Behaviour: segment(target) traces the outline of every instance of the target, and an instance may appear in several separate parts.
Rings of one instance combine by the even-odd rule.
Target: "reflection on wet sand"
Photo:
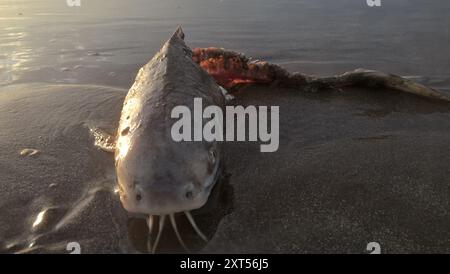
[[[6,34],[0,36],[2,43],[0,44],[0,48],[4,54],[3,58],[0,58],[0,84],[8,84],[18,79],[17,74],[21,71],[27,70],[29,68],[25,65],[33,58],[34,58],[32,49],[25,46],[23,41],[26,37],[26,33],[22,31],[18,31],[22,28],[7,28]]]

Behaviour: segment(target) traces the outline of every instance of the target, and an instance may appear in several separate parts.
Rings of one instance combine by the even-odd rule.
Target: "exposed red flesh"
[[[267,62],[255,61],[253,62],[241,54],[234,52],[225,50],[218,48],[195,48],[193,52],[193,60],[199,64],[202,68],[215,78],[218,84],[229,89],[239,83],[269,83],[275,80],[271,76],[270,66]]]

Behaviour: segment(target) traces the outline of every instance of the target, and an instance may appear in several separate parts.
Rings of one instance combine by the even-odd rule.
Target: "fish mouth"
[[[148,239],[147,243],[148,249],[153,254],[156,252],[161,236],[164,229],[166,220],[168,215],[172,227],[178,240],[178,241],[185,251],[190,252],[189,248],[187,246],[184,242],[178,229],[175,217],[175,214],[180,212],[174,212],[169,214],[157,215],[149,215],[147,219],[148,231]],[[206,187],[204,191],[207,195],[208,198],[212,190],[217,184],[222,170],[222,166],[220,161],[216,162],[213,172],[214,175],[209,177],[205,183]],[[208,242],[208,239],[205,235],[199,228],[196,223],[189,209],[184,211],[182,211],[188,220],[194,230],[197,234],[203,241]],[[151,237],[154,227],[155,229],[155,216],[159,216],[158,228],[158,232],[156,238],[153,243]],[[206,203],[208,199],[207,198],[205,202]],[[198,208],[200,208],[205,205],[203,205]]]
[[[179,207],[174,206],[172,209],[166,209],[162,210],[158,209],[140,208],[139,210],[136,208],[124,208],[135,217],[146,218],[148,227],[148,237],[147,246],[150,253],[155,253],[158,247],[162,233],[166,226],[165,223],[168,218],[180,245],[184,248],[184,250],[190,253],[189,249],[184,242],[178,229],[175,217],[176,214],[184,215],[188,220],[190,224],[196,233],[203,241],[208,242],[208,239],[202,231],[198,227],[191,213],[191,211],[201,208],[208,202],[210,195],[219,180],[222,170],[222,165],[219,159],[214,166],[212,175],[208,177],[204,183],[205,187],[202,194],[205,198],[196,206],[191,205],[187,206]],[[154,241],[151,236],[154,229],[158,226],[157,235]],[[127,203],[122,202],[123,206]],[[122,195],[120,195],[121,201],[122,199]]]

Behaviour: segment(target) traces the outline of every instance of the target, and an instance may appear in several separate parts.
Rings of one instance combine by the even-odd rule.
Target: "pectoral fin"
[[[107,152],[114,153],[116,146],[116,141],[114,136],[108,133],[102,129],[100,128],[92,127],[94,128],[90,128],[90,132],[94,138],[94,145],[100,149]]]

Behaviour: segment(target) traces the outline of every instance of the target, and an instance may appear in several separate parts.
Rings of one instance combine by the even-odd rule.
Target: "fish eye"
[[[192,199],[193,195],[192,191],[188,191],[185,193],[185,197],[188,199]]]

